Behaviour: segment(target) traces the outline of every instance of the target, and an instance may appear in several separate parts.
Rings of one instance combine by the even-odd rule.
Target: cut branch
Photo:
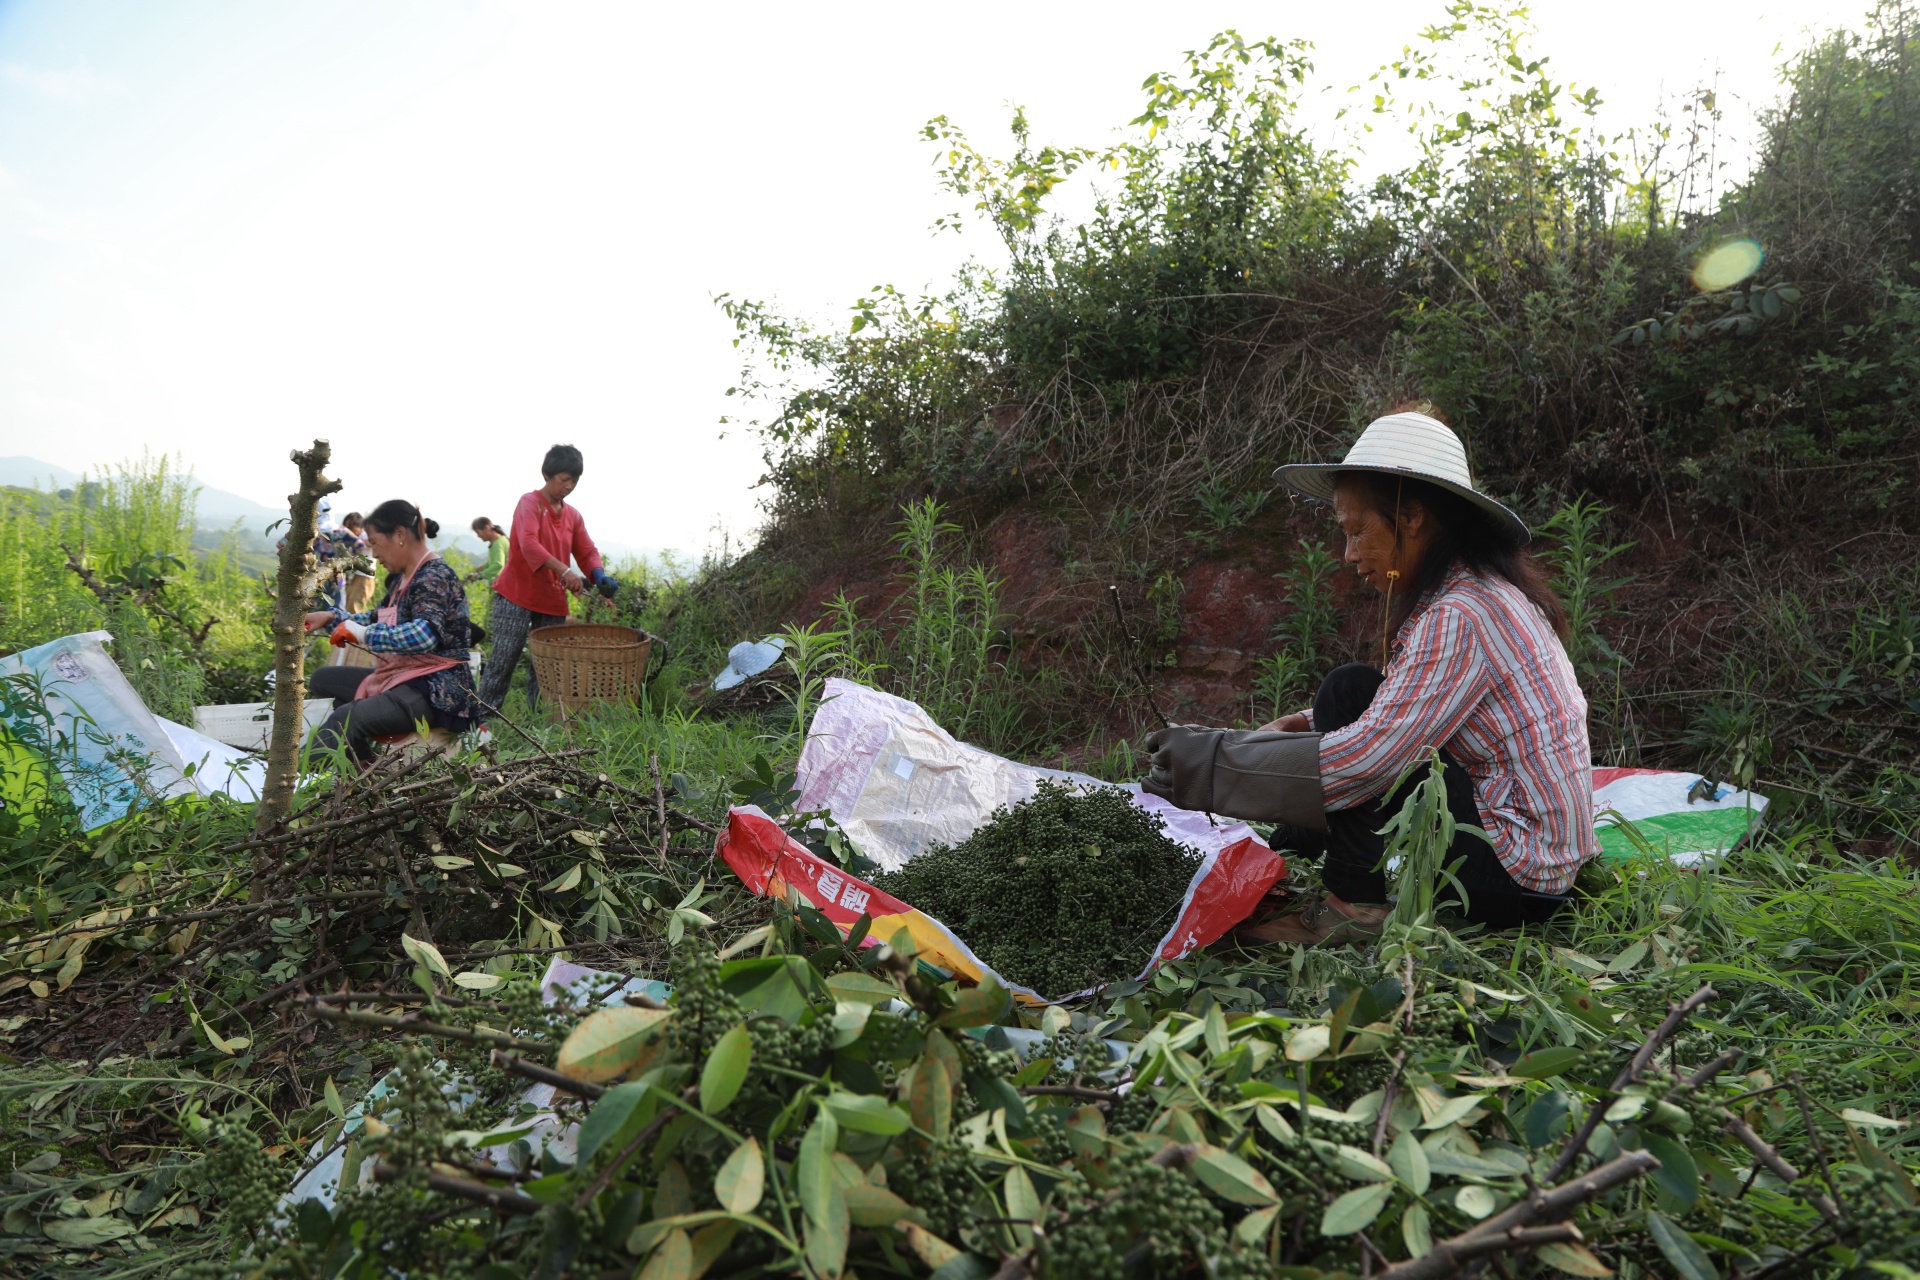
[[[490,1064],[497,1069],[568,1092],[588,1101],[597,1100],[606,1093],[605,1087],[575,1079],[553,1069],[517,1056],[504,1053],[496,1049],[490,1053]]]
[[[1658,1167],[1659,1161],[1646,1151],[1628,1153],[1573,1180],[1524,1199],[1466,1232],[1435,1245],[1431,1252],[1386,1269],[1377,1280],[1437,1280],[1458,1273],[1467,1262],[1484,1255],[1556,1242],[1578,1242],[1581,1236],[1571,1223],[1555,1223],[1537,1232],[1526,1230],[1535,1221],[1564,1217],[1579,1205]],[[1558,1235],[1541,1234],[1556,1231],[1566,1232]]]
[[[490,1187],[476,1181],[431,1171],[427,1176],[427,1184],[430,1190],[470,1201],[503,1213],[531,1215],[540,1212],[542,1203],[513,1189]],[[402,1172],[389,1165],[376,1163],[373,1173],[375,1182],[385,1184],[395,1182]]]
[[[272,624],[275,681],[274,710],[265,779],[256,813],[255,834],[266,834],[290,815],[296,785],[306,687],[304,676],[306,603],[312,587],[316,507],[320,499],[343,486],[323,473],[330,460],[330,444],[316,439],[309,451],[294,451],[290,457],[299,470],[300,488],[289,497],[289,525],[279,556]]]
[[[456,1027],[420,1019],[410,1014],[394,1015],[330,1007],[314,998],[292,1002],[314,1016],[340,1024],[364,1026],[525,1051],[552,1052],[554,1047],[544,1042],[521,1039],[505,1033]]]
[[[1606,1110],[1628,1085],[1634,1083],[1666,1042],[1689,1016],[1717,994],[1711,986],[1705,986],[1672,1007],[1661,1024],[1650,1034],[1616,1078],[1609,1090],[1590,1104],[1585,1121],[1549,1170],[1544,1181],[1553,1182],[1565,1175],[1577,1161],[1604,1117]]]
[[[1747,1146],[1757,1162],[1785,1183],[1795,1183],[1803,1177],[1803,1172],[1782,1157],[1779,1152],[1742,1120],[1729,1111],[1721,1109],[1726,1131]],[[1836,1203],[1829,1196],[1816,1192],[1808,1198],[1828,1221],[1838,1221],[1842,1215]]]

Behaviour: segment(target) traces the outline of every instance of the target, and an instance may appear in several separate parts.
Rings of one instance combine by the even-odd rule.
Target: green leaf
[[[568,892],[577,887],[582,877],[582,864],[575,864],[566,871],[541,887],[542,891],[555,892]]]
[[[850,1221],[847,1203],[836,1185],[831,1191],[825,1216],[810,1222],[804,1243],[807,1260],[817,1275],[824,1277],[837,1277],[844,1267],[850,1234]]]
[[[990,979],[980,986],[961,990],[956,994],[953,1006],[935,1020],[935,1027],[958,1028],[989,1025],[997,1021],[1006,1009],[1008,997],[1005,991]]]
[[[1019,1165],[1014,1165],[1008,1171],[1003,1181],[1003,1192],[1008,1218],[1024,1219],[1037,1224],[1042,1218],[1041,1200],[1027,1171]],[[1022,1246],[1031,1243],[1031,1226],[1015,1224],[1014,1231]]]
[[[1644,939],[1635,943],[1608,962],[1605,969],[1610,973],[1621,973],[1629,971],[1645,957],[1649,950],[1649,943]]]
[[[1562,1090],[1552,1090],[1535,1098],[1524,1114],[1521,1127],[1524,1140],[1533,1148],[1545,1147],[1554,1138],[1570,1115],[1570,1099]]]
[[[131,1235],[134,1231],[133,1225],[124,1219],[110,1216],[84,1217],[46,1220],[42,1228],[47,1236],[60,1243],[75,1247],[89,1247],[99,1245]]]
[[[1388,1162],[1396,1176],[1417,1195],[1425,1195],[1431,1184],[1431,1166],[1424,1148],[1411,1130],[1401,1130],[1389,1151]]]
[[[1590,1027],[1606,1035],[1613,1034],[1615,1025],[1613,1015],[1615,1011],[1586,991],[1570,989],[1561,993],[1561,1006],[1573,1016]],[[1598,963],[1589,961],[1598,969]]]
[[[1224,1014],[1218,1004],[1209,1005],[1204,1020],[1204,1039],[1209,1052],[1215,1056],[1224,1055],[1230,1047],[1228,1032]]]
[[[831,1194],[834,1188],[831,1157],[838,1144],[838,1125],[832,1114],[822,1109],[803,1137],[796,1167],[796,1184],[803,1211],[809,1220],[816,1223],[825,1221],[829,1215]]]
[[[1280,1199],[1271,1184],[1262,1174],[1241,1158],[1217,1147],[1203,1146],[1194,1159],[1192,1167],[1197,1179],[1216,1194],[1233,1203],[1252,1206],[1276,1205]]]
[[[477,971],[463,971],[454,975],[452,981],[458,986],[464,989],[479,991],[491,990],[503,984],[505,979],[498,975]]]
[[[403,933],[402,938],[403,949],[410,958],[431,972],[445,978],[451,978],[451,971],[443,956],[432,943],[416,939]]]
[[[1699,1182],[1698,1169],[1688,1149],[1673,1138],[1654,1132],[1646,1132],[1642,1135],[1645,1148],[1661,1162],[1649,1175],[1654,1183],[1687,1208],[1691,1208],[1698,1200]]]
[[[863,1182],[857,1185],[843,1188],[841,1193],[845,1200],[852,1225],[865,1228],[890,1227],[902,1220],[912,1218],[917,1212],[913,1206],[888,1189]]]
[[[636,1276],[634,1280],[691,1280],[693,1274],[693,1252],[690,1238],[684,1230],[676,1228],[668,1233],[654,1250]]]
[[[1717,1269],[1704,1249],[1676,1224],[1656,1210],[1648,1209],[1645,1215],[1651,1237],[1682,1280],[1720,1280]]]
[[[911,1122],[908,1116],[879,1096],[836,1092],[827,1097],[822,1104],[841,1126],[854,1131],[885,1135],[897,1134],[905,1131]]]
[[[747,1077],[752,1054],[751,1037],[746,1024],[733,1027],[720,1037],[711,1050],[702,1071],[699,1087],[700,1108],[711,1115],[724,1110],[739,1093]]]
[[[1245,1245],[1257,1247],[1266,1236],[1280,1209],[1279,1205],[1254,1210],[1241,1219],[1234,1227],[1234,1236]]]
[[[1471,1094],[1447,1099],[1440,1105],[1431,1118],[1420,1127],[1427,1130],[1442,1129],[1457,1122],[1463,1118],[1484,1100],[1485,1094]]]
[[[1336,1147],[1334,1154],[1335,1163],[1342,1173],[1359,1181],[1372,1182],[1389,1181],[1397,1176],[1395,1168],[1369,1152],[1353,1146],[1343,1144]],[[1399,1135],[1400,1139],[1408,1139],[1412,1135],[1404,1131]],[[1418,1147],[1417,1140],[1411,1145]],[[1396,1149],[1401,1145],[1397,1140]]]
[[[715,1194],[721,1205],[731,1213],[744,1215],[750,1213],[759,1205],[764,1193],[765,1167],[757,1138],[750,1138],[732,1152],[715,1176]]]
[[[1489,1215],[1496,1206],[1496,1200],[1492,1192],[1486,1187],[1475,1184],[1468,1184],[1456,1188],[1453,1195],[1453,1203],[1458,1210],[1472,1218],[1481,1219]]]
[[[826,985],[837,1001],[857,1002],[872,1005],[883,1004],[899,996],[899,988],[894,984],[865,973],[853,972],[836,973],[826,980]]]
[[[595,1011],[582,1020],[563,1042],[556,1061],[557,1071],[588,1083],[603,1083],[648,1065],[664,1044],[663,1032],[674,1013],[670,1010],[655,1010],[629,1006],[617,1006]]]
[[[1560,1271],[1577,1276],[1600,1278],[1611,1276],[1614,1271],[1582,1245],[1567,1243],[1552,1243],[1538,1249],[1536,1256],[1542,1261]]]
[[[325,1082],[323,1091],[325,1103],[329,1112],[337,1119],[345,1119],[345,1110],[342,1098],[332,1077],[328,1076]]]
[[[1508,1074],[1519,1078],[1543,1080],[1562,1074],[1582,1060],[1586,1055],[1581,1049],[1566,1047],[1552,1047],[1534,1051],[1523,1056],[1508,1069]]]
[[[914,1070],[909,1100],[914,1126],[934,1136],[935,1141],[945,1140],[951,1130],[953,1103],[953,1084],[944,1062],[934,1057],[921,1058]]]
[[[1411,1257],[1415,1258],[1423,1256],[1432,1250],[1431,1222],[1429,1212],[1423,1205],[1414,1204],[1407,1209],[1401,1220],[1402,1236]]]
[[[1299,1062],[1312,1061],[1326,1052],[1330,1043],[1330,1030],[1325,1024],[1312,1024],[1298,1029],[1288,1039],[1285,1046],[1285,1057],[1289,1060]]]
[[[811,967],[798,957],[774,955],[727,962],[721,968],[721,986],[738,998],[746,1011],[779,1017],[790,1025],[796,1023],[809,1006],[805,987],[815,980]]]
[[[874,1006],[866,1003],[847,1001],[838,1001],[831,1019],[833,1030],[832,1047],[836,1049],[844,1048],[860,1039],[869,1023]]]
[[[771,925],[762,925],[750,931],[725,947],[717,955],[723,961],[731,959],[744,952],[764,944],[774,931]]]
[[[630,1082],[613,1087],[595,1103],[581,1124],[577,1140],[578,1161],[583,1167],[611,1137],[625,1127],[640,1106],[649,1096],[649,1086],[638,1082]]]
[[[703,1275],[726,1250],[742,1228],[742,1223],[730,1220],[723,1220],[708,1223],[694,1232],[692,1239],[692,1267],[695,1278]]]
[[[1347,1192],[1337,1198],[1324,1210],[1320,1226],[1321,1234],[1329,1236],[1350,1235],[1367,1227],[1379,1216],[1394,1192],[1394,1183],[1377,1183]]]
[[[1875,1113],[1855,1108],[1844,1108],[1841,1112],[1842,1119],[1850,1123],[1885,1129],[1900,1129],[1905,1127],[1904,1122],[1893,1120]]]

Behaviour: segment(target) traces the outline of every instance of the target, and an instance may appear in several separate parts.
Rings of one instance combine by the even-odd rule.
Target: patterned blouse
[[[455,660],[459,665],[408,682],[424,682],[434,726],[456,732],[464,731],[479,714],[468,658],[471,644],[471,628],[466,593],[455,570],[437,557],[418,565],[404,598],[394,600],[401,578],[390,577],[382,606],[398,604],[398,624],[377,623],[377,610],[339,615],[368,626],[364,646],[374,654],[431,654]]]
[[[1353,807],[1381,794],[1399,773],[1437,747],[1445,747],[1470,776],[1483,824],[1499,860],[1518,885],[1538,892],[1565,893],[1581,865],[1597,855],[1586,701],[1565,650],[1541,611],[1505,579],[1480,577],[1457,565],[1402,624],[1386,679],[1360,720],[1321,739],[1320,762],[1326,807],[1335,810]]]

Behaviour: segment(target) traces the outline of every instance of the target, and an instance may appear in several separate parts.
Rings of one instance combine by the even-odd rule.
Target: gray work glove
[[[1319,733],[1211,729],[1199,726],[1174,726],[1154,732],[1146,739],[1151,771],[1141,783],[1143,790],[1166,799],[1180,808],[1247,820],[1276,822],[1320,832],[1328,830],[1319,767]]]

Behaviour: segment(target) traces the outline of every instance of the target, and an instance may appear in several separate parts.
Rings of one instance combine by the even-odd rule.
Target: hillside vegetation
[[[769,525],[759,546],[711,585],[713,597],[753,617],[816,608],[840,588],[881,601],[894,590],[879,552],[902,500],[936,495],[966,535],[965,553],[1002,581],[1014,660],[1059,682],[1024,726],[1028,748],[1137,734],[1149,721],[1136,696],[1116,707],[1119,649],[1103,588],[1121,584],[1142,642],[1186,714],[1258,720],[1271,704],[1255,687],[1297,700],[1334,661],[1377,651],[1378,621],[1326,562],[1331,520],[1275,490],[1276,464],[1337,458],[1366,421],[1397,402],[1431,401],[1463,434],[1481,483],[1529,517],[1575,606],[1603,760],[1689,764],[1737,777],[1858,789],[1914,748],[1916,372],[1920,372],[1920,88],[1914,11],[1891,3],[1783,63],[1780,99],[1759,112],[1751,173],[1727,174],[1721,106],[1703,89],[1624,137],[1593,132],[1594,93],[1560,83],[1516,11],[1459,3],[1349,100],[1348,120],[1410,133],[1413,165],[1361,182],[1362,157],[1315,144],[1297,120],[1313,79],[1307,48],[1226,34],[1143,86],[1142,110],[1119,142],[1100,148],[1044,145],[1017,115],[1009,153],[978,146],[945,119],[927,125],[946,188],[1005,240],[1007,267],[964,274],[946,296],[912,299],[882,288],[859,300],[847,329],[823,329],[729,298],[750,365],[739,391],[763,396]],[[1051,214],[1060,185],[1096,174],[1097,205],[1084,221]]]

